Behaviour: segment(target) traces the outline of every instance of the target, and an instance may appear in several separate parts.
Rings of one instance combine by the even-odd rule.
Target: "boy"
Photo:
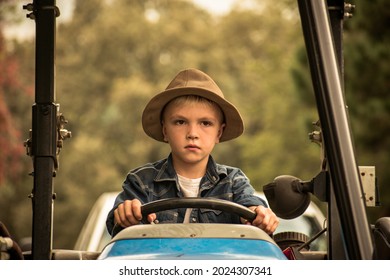
[[[248,179],[240,169],[233,167],[217,164],[210,155],[214,147],[218,143],[236,138],[241,135],[244,129],[243,121],[237,108],[225,99],[222,92],[216,84],[208,75],[197,69],[187,69],[178,73],[165,90],[151,99],[145,108],[142,117],[143,128],[147,135],[158,141],[170,144],[171,152],[168,158],[136,168],[128,174],[123,185],[123,190],[117,197],[113,208],[108,215],[107,222],[107,229],[114,236],[117,232],[117,227],[126,227],[139,224],[142,218],[141,209],[142,204],[156,200],[167,198],[190,197],[211,197],[229,200],[247,207],[255,211],[256,217],[251,224],[264,230],[269,234],[273,233],[279,222],[276,216],[263,200],[253,194],[254,190]],[[148,222],[171,223],[205,222],[218,223],[250,223],[242,219],[237,215],[209,209],[176,209],[149,214],[147,218]]]

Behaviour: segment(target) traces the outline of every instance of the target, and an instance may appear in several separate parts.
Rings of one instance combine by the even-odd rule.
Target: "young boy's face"
[[[208,158],[214,147],[218,143],[223,131],[225,124],[222,123],[223,118],[221,110],[216,106],[208,102],[197,102],[193,101],[178,104],[173,102],[168,104],[164,111],[163,118],[163,130],[164,140],[168,142],[171,148],[175,169],[185,168],[189,166],[198,165],[205,168],[207,164]]]

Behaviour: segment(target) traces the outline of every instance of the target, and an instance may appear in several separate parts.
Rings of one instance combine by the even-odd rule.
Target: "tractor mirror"
[[[268,201],[270,207],[275,213],[279,217],[285,219],[292,219],[297,217],[304,213],[310,203],[310,194],[309,194],[311,187],[310,183],[304,182],[297,178],[289,175],[283,175],[275,178],[273,182],[266,185],[263,188],[264,193]]]

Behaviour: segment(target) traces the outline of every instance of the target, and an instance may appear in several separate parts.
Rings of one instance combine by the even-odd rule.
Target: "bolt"
[[[34,20],[36,19],[35,14],[33,12],[28,14],[27,13],[26,17],[31,19]]]
[[[344,19],[349,19],[353,17],[353,14],[351,13],[345,12],[344,15]]]
[[[347,12],[352,14],[352,13],[355,9],[356,6],[352,4],[348,3],[345,3],[344,6],[344,10]]]
[[[32,11],[34,6],[32,3],[30,3],[26,5],[23,5],[23,9],[30,11]]]

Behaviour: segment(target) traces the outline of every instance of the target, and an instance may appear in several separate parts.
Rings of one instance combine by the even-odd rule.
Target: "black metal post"
[[[330,195],[328,209],[328,236],[327,234],[328,242],[328,255],[330,259],[334,260],[347,259],[347,252],[342,244],[343,244],[343,239],[342,230],[340,226],[341,223],[335,195],[334,186],[332,183],[330,186]],[[333,36],[334,47],[340,74],[340,81],[343,93],[344,91],[344,67],[343,44],[343,23],[344,19],[343,14],[343,10],[344,0],[328,0],[328,7],[330,24]]]
[[[56,22],[57,11],[55,5],[55,0],[33,0],[33,12],[30,17],[36,20],[36,67],[35,90],[35,104],[33,105],[32,122],[31,157],[33,157],[34,179],[34,183],[32,195],[33,215],[32,242],[32,259],[46,260],[51,259],[52,243],[53,198],[53,175],[55,174],[56,156],[56,127],[57,107],[55,103],[55,44]]]
[[[332,182],[331,196],[337,206],[338,214],[333,212],[329,215],[337,215],[341,221],[339,225],[340,231],[340,245],[344,248],[347,259],[373,259],[373,248],[372,239],[365,209],[364,198],[353,147],[343,89],[341,38],[341,31],[337,34],[338,25],[333,22],[334,26],[333,30],[329,19],[328,7],[325,0],[298,0],[299,7],[312,78],[320,120],[327,159]],[[333,31],[335,29],[338,37],[335,41]]]

